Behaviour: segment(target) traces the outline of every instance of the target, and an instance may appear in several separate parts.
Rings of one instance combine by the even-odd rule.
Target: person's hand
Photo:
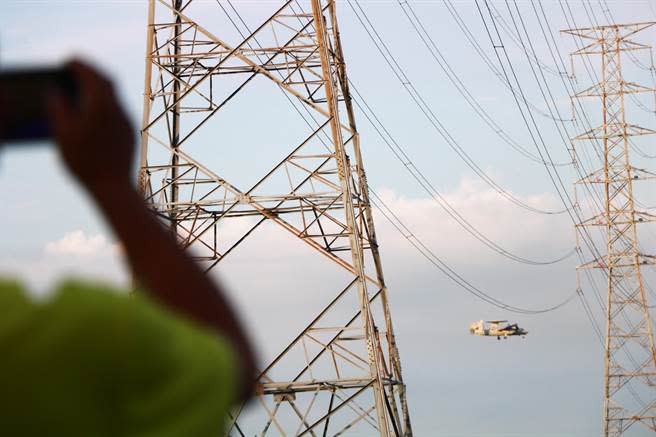
[[[63,158],[70,171],[88,189],[113,230],[122,242],[126,256],[135,278],[150,296],[174,312],[212,330],[233,343],[238,361],[236,365],[240,370],[240,401],[246,401],[251,395],[256,366],[253,350],[247,334],[219,285],[213,282],[181,249],[172,235],[146,206],[143,197],[131,185],[131,165],[134,148],[133,132],[114,95],[110,82],[91,68],[79,62],[72,62],[69,67],[79,82],[80,99],[77,105],[58,95],[53,95],[49,103],[49,120],[52,133],[59,146]]]
[[[0,152],[2,149],[3,141],[5,133],[6,125],[7,121],[6,120],[6,111],[5,92],[4,87],[0,86]]]
[[[79,82],[79,102],[71,102],[62,94],[54,93],[50,96],[48,104],[49,122],[54,139],[58,143],[63,159],[71,173],[92,193],[103,188],[114,186],[119,187],[128,186],[131,180],[134,145],[133,129],[116,99],[111,82],[89,66],[79,61],[72,61],[67,66]]]

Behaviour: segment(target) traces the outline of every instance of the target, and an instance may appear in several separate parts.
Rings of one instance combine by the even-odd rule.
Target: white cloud
[[[574,228],[567,214],[553,215],[538,214],[518,207],[481,182],[464,179],[455,191],[443,193],[443,197],[473,226],[491,240],[519,255],[541,259],[556,258],[574,247]],[[488,249],[467,232],[432,198],[403,196],[388,188],[381,188],[376,191],[383,200],[410,229],[440,256],[457,263],[485,263],[489,265],[507,265],[508,261]],[[378,211],[374,210],[376,225],[383,254],[398,250],[407,253],[412,249]],[[551,211],[562,209],[554,195],[547,194],[538,194],[527,196],[514,196],[534,208]]]
[[[426,401],[428,393],[437,392],[450,384],[458,386],[460,400],[439,406],[453,415],[467,415],[470,399],[485,398],[500,388],[494,376],[520,362],[521,377],[540,379],[545,371],[540,365],[556,355],[571,356],[577,359],[557,361],[547,369],[557,375],[587,372],[575,382],[594,386],[600,375],[591,373],[596,344],[586,320],[576,302],[555,313],[533,318],[508,315],[479,302],[445,279],[409,245],[383,217],[375,212],[376,226],[383,256],[397,338],[401,352],[414,417],[430,417],[433,405]],[[267,362],[314,317],[345,283],[331,263],[269,220],[259,228],[215,270],[255,339],[262,361]],[[574,285],[574,259],[546,269],[519,265],[488,251],[453,222],[431,198],[409,197],[389,189],[375,190],[404,222],[436,252],[462,274],[498,298],[516,305],[535,307],[550,305],[567,296]],[[543,216],[519,209],[485,186],[465,180],[456,190],[444,194],[452,205],[490,237],[522,255],[544,258],[572,245],[574,232],[566,216]],[[19,257],[0,258],[0,272],[14,272],[35,290],[44,292],[65,277],[74,276],[129,284],[129,277],[108,234],[74,230],[43,246],[28,259]],[[498,344],[469,336],[465,328],[473,319],[507,317],[530,330],[531,335],[527,341]],[[548,387],[549,393],[581,403],[589,401],[588,397],[572,395],[571,380],[563,378]],[[245,232],[252,220],[227,221],[220,234],[224,238],[236,238]],[[547,389],[534,385],[516,395],[530,397],[534,403],[524,403],[521,412],[525,415],[537,410],[535,392],[546,397]],[[558,205],[553,196],[540,194],[520,198],[535,207],[556,209]],[[432,377],[425,377],[426,361],[431,363]],[[436,375],[448,374],[449,381]],[[553,412],[559,415],[564,406]]]
[[[110,253],[114,250],[113,245],[109,243],[106,237],[100,234],[88,235],[83,230],[76,230],[71,232],[66,233],[63,237],[58,240],[47,243],[44,250],[45,254],[50,255],[66,255],[75,256],[94,257]]]
[[[84,278],[95,281],[104,281],[125,286],[129,283],[129,277],[122,261],[123,255],[121,246],[102,234],[89,234],[81,229],[66,233],[63,237],[45,244],[41,250],[31,251],[26,251],[17,256],[11,256],[6,253],[0,254],[0,277],[14,277],[24,282],[34,295],[47,295],[55,285],[64,279],[72,277]]]

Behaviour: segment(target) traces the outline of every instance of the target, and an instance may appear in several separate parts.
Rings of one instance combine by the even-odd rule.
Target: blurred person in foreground
[[[48,106],[50,127],[66,167],[91,197],[121,241],[133,274],[143,290],[132,297],[104,285],[71,281],[62,284],[51,299],[44,302],[32,302],[18,282],[0,279],[0,408],[0,436],[219,436],[224,434],[226,413],[233,405],[247,401],[252,392],[255,369],[253,354],[243,329],[220,289],[179,248],[173,238],[148,210],[132,183],[134,146],[133,131],[114,94],[111,83],[91,68],[79,62],[71,62],[68,67],[79,82],[80,100],[75,104],[59,94],[52,94]]]

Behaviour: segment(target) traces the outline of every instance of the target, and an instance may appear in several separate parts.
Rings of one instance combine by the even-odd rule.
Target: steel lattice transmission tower
[[[656,258],[641,252],[636,224],[654,221],[656,216],[636,209],[634,195],[634,180],[655,179],[656,174],[632,166],[629,154],[632,137],[652,134],[656,131],[628,123],[626,115],[625,99],[629,94],[654,93],[654,89],[624,80],[622,69],[622,55],[626,52],[651,48],[632,40],[635,34],[650,27],[656,23],[637,23],[565,30],[565,32],[580,38],[586,43],[571,55],[597,57],[601,64],[599,82],[575,95],[576,99],[598,98],[601,102],[601,125],[573,138],[593,143],[602,159],[604,166],[580,180],[579,184],[587,185],[590,193],[598,189],[603,193],[603,202],[592,215],[578,225],[579,233],[589,233],[594,227],[602,231],[606,253],[593,253],[594,259],[580,266],[581,269],[593,268],[603,271],[607,284],[605,341],[604,436],[620,436],[637,422],[656,432],[656,353],[654,347],[653,328],[646,295],[643,267],[654,264]]]
[[[401,368],[388,305],[388,295],[382,269],[340,39],[335,0],[288,1],[252,32],[232,44],[217,33],[227,29],[212,22],[209,8],[223,6],[195,0],[150,0],[141,153],[140,188],[154,211],[208,271],[216,267],[244,241],[258,237],[254,231],[266,222],[276,225],[337,265],[348,279],[340,284],[335,278],[335,293],[314,319],[290,309],[279,317],[310,319],[305,329],[261,372],[258,411],[245,418],[238,412],[234,413],[229,435],[336,435],[356,431],[361,435],[412,436]],[[211,150],[212,158],[240,153],[239,144],[223,142],[220,130],[203,135],[250,83],[259,80],[281,90],[312,127],[309,135],[299,138],[295,144],[282,144],[279,160],[252,186],[241,187],[194,153]],[[223,231],[230,220],[245,220],[248,225],[237,235]],[[258,125],[244,112],[244,130]]]

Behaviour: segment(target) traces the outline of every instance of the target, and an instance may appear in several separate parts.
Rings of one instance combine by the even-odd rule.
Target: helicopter
[[[508,320],[494,320],[486,321],[480,320],[480,321],[472,323],[469,328],[470,333],[474,335],[485,336],[496,336],[499,341],[502,337],[506,339],[511,336],[522,336],[523,339],[529,333],[524,328],[519,327],[517,323],[509,324]]]

